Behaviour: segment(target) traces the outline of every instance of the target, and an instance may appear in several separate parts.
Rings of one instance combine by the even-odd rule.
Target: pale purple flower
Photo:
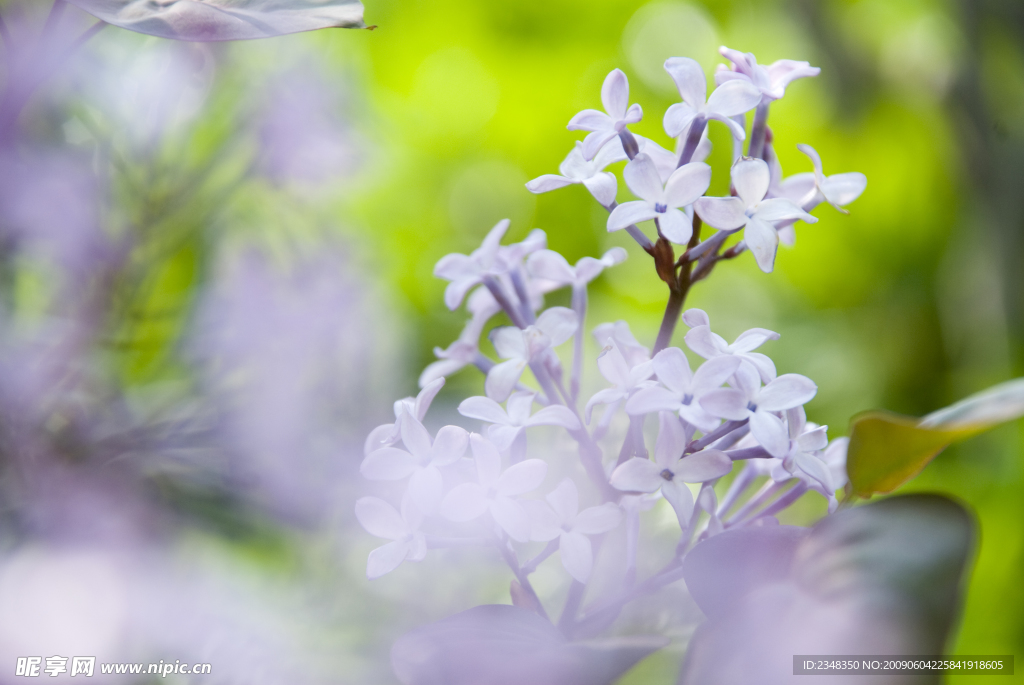
[[[562,307],[552,307],[541,314],[536,323],[524,329],[504,327],[494,329],[489,336],[499,356],[507,361],[496,364],[488,373],[485,383],[486,395],[496,401],[504,401],[512,391],[527,366],[532,362],[542,360],[553,353],[553,348],[567,341],[576,331],[578,324],[578,315],[570,309]]]
[[[710,185],[711,167],[701,162],[689,163],[677,169],[663,185],[657,168],[650,156],[640,153],[626,165],[623,175],[630,190],[642,200],[619,204],[608,218],[607,225],[608,231],[616,231],[645,220],[657,219],[662,233],[666,238],[678,244],[687,244],[692,234],[692,218],[683,209],[702,196]]]
[[[612,383],[612,387],[601,390],[591,397],[585,408],[585,420],[590,423],[593,407],[599,404],[615,404],[626,400],[637,391],[653,385],[653,381],[648,380],[654,371],[651,361],[638,356],[633,358],[636,363],[630,364],[616,340],[612,338],[606,338],[606,346],[597,359],[598,368],[605,379]]]
[[[390,445],[397,441],[401,435],[401,423],[404,415],[408,413],[418,421],[422,422],[433,400],[445,383],[444,377],[433,380],[424,385],[416,397],[408,397],[395,401],[393,408],[396,419],[394,423],[377,426],[367,437],[364,444],[364,455],[367,455],[379,448]]]
[[[459,405],[458,410],[461,415],[493,424],[488,431],[488,437],[500,451],[507,449],[520,434],[528,427],[547,425],[561,426],[569,430],[579,430],[580,424],[574,413],[567,406],[554,404],[542,408],[531,416],[535,393],[521,390],[509,396],[505,408],[490,398],[479,396],[467,398]]]
[[[626,412],[632,415],[640,415],[661,411],[670,411],[678,414],[684,421],[705,433],[712,431],[720,423],[719,419],[711,415],[701,407],[699,400],[706,392],[719,387],[734,374],[742,361],[738,358],[726,355],[711,358],[699,367],[696,372],[692,372],[684,352],[678,348],[670,347],[658,353],[651,362],[655,373],[661,384],[639,390],[626,403]]]
[[[622,519],[622,512],[615,503],[606,503],[580,511],[578,490],[574,482],[567,477],[550,493],[545,497],[546,502],[536,501],[526,503],[531,517],[531,539],[545,542],[558,538],[561,559],[564,569],[578,582],[587,583],[593,566],[593,552],[589,536],[606,533],[617,527]]]
[[[753,53],[744,53],[722,46],[718,51],[734,64],[731,70],[720,64],[715,74],[715,80],[721,86],[731,82],[749,83],[756,87],[766,102],[783,98],[786,86],[796,79],[817,76],[820,72],[820,68],[810,66],[807,61],[779,60],[768,66],[759,65]]]
[[[361,474],[371,480],[400,480],[409,477],[408,489],[418,508],[425,513],[432,513],[440,502],[443,490],[443,481],[440,467],[452,464],[461,459],[468,445],[468,433],[462,428],[450,425],[441,428],[433,440],[420,421],[406,411],[400,423],[401,435],[405,450],[389,446],[375,450],[366,456],[360,467]]]
[[[562,286],[570,285],[576,288],[584,286],[599,276],[604,269],[622,263],[628,256],[626,250],[620,247],[613,247],[599,259],[584,257],[579,260],[574,267],[569,265],[567,261],[560,253],[549,250],[542,250],[530,255],[526,263],[528,274]]]
[[[784,374],[761,387],[759,375],[750,367],[741,364],[734,375],[735,388],[723,388],[710,391],[702,396],[700,401],[703,408],[713,415],[730,420],[749,420],[750,434],[774,457],[784,457],[790,449],[790,442],[786,427],[776,413],[795,408],[811,400],[816,393],[817,387],[810,379],[798,374]]]
[[[461,522],[471,521],[489,512],[494,520],[513,540],[524,542],[530,539],[530,520],[521,503],[514,498],[537,488],[543,481],[547,472],[547,463],[538,459],[526,459],[502,471],[500,455],[496,446],[479,434],[474,433],[469,436],[479,482],[456,485],[442,500],[440,509],[441,515],[452,521]]]
[[[577,141],[574,148],[559,166],[560,175],[546,174],[527,182],[526,187],[530,192],[538,194],[575,184],[583,184],[601,205],[608,206],[615,201],[617,190],[617,183],[615,175],[603,170],[610,164],[625,160],[627,156],[619,140],[606,145],[589,162],[584,156],[582,142]]]
[[[631,332],[628,323],[622,320],[612,323],[603,323],[594,328],[593,335],[596,342],[602,348],[611,345],[613,341],[623,355],[627,363],[631,368],[650,360],[650,352],[648,348],[639,343]]]
[[[706,78],[700,65],[690,58],[674,57],[667,60],[663,66],[675,82],[683,102],[674,104],[666,111],[663,122],[666,133],[673,138],[679,137],[695,123],[713,119],[720,121],[728,126],[735,139],[743,140],[746,132],[732,117],[742,114],[756,107],[761,98],[760,92],[751,84],[738,80],[718,86],[708,99]]]
[[[355,514],[360,523],[367,532],[378,537],[393,541],[374,550],[369,554],[367,565],[367,577],[373,580],[395,569],[404,561],[420,561],[426,556],[426,540],[419,528],[422,522],[422,515],[407,492],[402,501],[400,513],[391,505],[383,500],[373,497],[363,497],[356,501]]]
[[[774,363],[767,355],[753,351],[769,340],[780,339],[778,333],[762,328],[752,328],[742,333],[730,344],[722,337],[711,331],[709,319],[706,313],[702,310],[694,308],[686,311],[682,316],[684,323],[691,327],[685,337],[686,344],[692,351],[706,359],[710,359],[725,355],[737,356],[743,363],[752,365],[765,384],[776,378],[777,373]]]
[[[765,199],[770,183],[770,172],[768,166],[763,160],[743,157],[732,166],[732,181],[739,197],[702,197],[695,202],[694,208],[705,223],[722,230],[735,231],[744,228],[744,239],[762,271],[770,273],[773,269],[779,239],[773,222],[801,219],[808,223],[814,223],[818,220],[785,198]]]
[[[481,284],[485,278],[504,276],[525,256],[546,246],[546,236],[542,230],[536,229],[530,233],[524,241],[504,247],[499,244],[510,224],[507,218],[496,224],[487,235],[480,247],[469,255],[454,253],[446,255],[439,260],[434,269],[434,275],[450,281],[445,292],[445,304],[452,310],[458,308],[468,291],[475,286]]]
[[[685,526],[693,515],[694,499],[687,483],[702,483],[714,480],[728,473],[732,467],[732,460],[720,450],[707,449],[693,454],[683,455],[689,439],[688,431],[676,414],[663,411],[659,416],[659,432],[656,444],[654,462],[641,458],[632,458],[617,467],[612,473],[610,481],[612,486],[622,491],[651,493],[659,490],[676,512],[681,526]]]
[[[811,159],[815,171],[790,176],[779,184],[779,194],[805,210],[809,211],[822,202],[827,202],[843,214],[850,213],[843,207],[858,198],[866,188],[867,180],[864,174],[857,172],[840,173],[827,177],[823,175],[821,158],[811,145],[798,144],[797,148]]]
[[[419,386],[424,387],[438,379],[450,375],[475,362],[480,358],[479,341],[483,328],[490,319],[502,309],[486,288],[480,287],[468,297],[467,308],[472,315],[457,340],[453,342],[445,350],[435,346],[434,353],[439,360],[428,365],[423,371],[419,379]]]
[[[591,131],[584,140],[582,150],[584,159],[589,160],[594,159],[598,152],[604,145],[617,136],[630,124],[639,122],[642,117],[641,107],[637,104],[629,105],[629,89],[627,76],[620,70],[616,68],[608,74],[602,85],[601,97],[605,112],[589,109],[580,112],[572,118],[568,125],[569,130]]]

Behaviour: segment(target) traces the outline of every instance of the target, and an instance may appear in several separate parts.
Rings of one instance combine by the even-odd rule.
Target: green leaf
[[[854,492],[861,496],[890,492],[914,477],[938,454],[949,445],[982,432],[1002,423],[1024,417],[1024,379],[1015,379],[978,393],[920,419],[886,412],[868,412],[853,418],[847,458],[847,472]]]
[[[157,3],[144,0],[68,0],[83,10],[110,24],[132,31],[170,39],[189,41],[224,41],[263,38],[326,28],[363,28],[363,7],[359,0],[165,0]]]

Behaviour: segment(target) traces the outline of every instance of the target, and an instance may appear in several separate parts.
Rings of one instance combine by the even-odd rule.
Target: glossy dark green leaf
[[[473,608],[406,634],[392,648],[392,666],[397,677],[405,685],[524,685],[610,685],[640,660],[667,644],[668,640],[659,636],[641,636],[570,642],[549,622],[531,611],[508,605],[486,605]]]
[[[85,11],[110,24],[136,32],[177,40],[192,41],[221,41],[263,38],[326,28],[363,28],[363,5],[356,0],[68,0]]]
[[[869,412],[855,417],[851,424],[851,433],[847,459],[847,472],[854,491],[861,496],[890,492],[918,474],[931,460],[951,443],[968,438],[1002,423],[1024,416],[1024,379],[1017,379],[990,388],[920,419],[882,412]]]

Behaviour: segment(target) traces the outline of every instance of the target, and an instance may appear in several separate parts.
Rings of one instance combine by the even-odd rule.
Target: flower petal
[[[803,210],[787,199],[781,197],[768,199],[759,203],[754,216],[762,221],[771,222],[800,219],[808,223],[816,223],[817,219]]]
[[[627,76],[619,69],[613,69],[606,77],[602,85],[601,95],[602,103],[609,116],[615,120],[620,120],[624,118],[629,104],[629,89]]]
[[[436,510],[441,500],[443,492],[443,481],[440,471],[434,465],[429,465],[416,470],[410,479],[408,487],[408,491],[418,509],[427,514],[432,513]]]
[[[724,339],[711,331],[709,325],[698,325],[687,332],[684,339],[688,347],[697,354],[707,359],[728,353],[728,345]]]
[[[659,386],[655,386],[641,389],[631,396],[626,404],[626,410],[628,414],[635,416],[645,415],[650,413],[666,411],[671,412],[677,411],[680,405],[680,396],[676,393]]]
[[[431,463],[437,466],[444,466],[455,462],[462,458],[468,446],[468,431],[458,426],[449,425],[441,428],[434,439],[431,451]]]
[[[780,335],[776,332],[761,328],[752,328],[740,334],[736,339],[728,348],[734,352],[747,352],[755,349],[767,341],[780,339]]]
[[[513,425],[520,426],[527,425],[536,393],[526,391],[512,393],[506,404],[507,411],[510,421]]]
[[[494,328],[489,335],[491,342],[499,356],[504,359],[525,359],[527,355],[527,349],[522,334],[521,330],[513,326]]]
[[[581,583],[586,583],[592,571],[593,555],[590,540],[583,534],[573,531],[561,533],[559,546],[561,559],[564,568],[575,580]]]
[[[497,401],[504,401],[512,391],[519,380],[528,362],[522,359],[511,359],[494,366],[488,373],[485,382],[485,389],[487,396]]]
[[[651,205],[644,201],[632,201],[617,205],[610,215],[607,221],[607,230],[610,232],[624,229],[629,225],[652,219],[659,216]]]
[[[658,353],[652,360],[652,364],[659,381],[676,393],[679,397],[690,392],[693,375],[684,352],[680,349],[675,347],[669,347]]]
[[[581,428],[579,421],[576,416],[569,408],[562,405],[551,405],[541,409],[526,421],[526,426],[549,425],[554,425],[563,427],[569,430],[577,430]]]
[[[705,193],[709,187],[711,176],[711,167],[701,162],[691,162],[675,170],[668,180],[665,186],[665,196],[667,203],[670,207],[680,207],[691,204]]]
[[[738,390],[730,388],[713,389],[699,398],[700,406],[712,415],[732,420],[743,420],[752,414],[747,408],[748,400],[746,394]]]
[[[829,176],[821,185],[821,190],[827,200],[833,205],[844,206],[856,200],[866,188],[867,180],[864,174],[857,172],[849,172]]]
[[[577,515],[573,529],[586,535],[603,534],[617,527],[622,519],[622,512],[619,506],[613,503],[606,503],[601,505],[585,509]]]
[[[494,486],[498,494],[506,496],[517,496],[532,491],[541,485],[547,473],[547,464],[541,459],[528,459],[511,466],[499,477]]]
[[[761,91],[751,83],[740,79],[726,81],[717,87],[708,98],[707,111],[726,118],[736,116],[747,112],[755,108],[761,101]]]
[[[744,240],[754,257],[760,269],[766,273],[772,273],[778,246],[778,235],[774,227],[755,216],[749,220],[744,230]]]
[[[563,176],[549,174],[545,174],[534,179],[526,183],[526,188],[533,193],[538,194],[547,192],[574,184],[576,182]]]
[[[456,486],[444,496],[440,505],[440,515],[447,519],[456,522],[466,522],[477,518],[487,511],[489,502],[482,487],[475,483],[464,483]]]
[[[814,430],[801,434],[795,441],[797,445],[802,451],[811,452],[824,449],[828,446],[827,431],[827,426],[823,426]]]
[[[798,450],[793,456],[795,464],[802,471],[812,478],[817,481],[829,491],[835,492],[831,481],[831,475],[828,468],[824,462],[815,456]]]
[[[610,205],[615,201],[617,193],[617,181],[615,175],[609,172],[601,172],[581,182],[592,195],[601,205],[606,207]]]
[[[722,355],[708,360],[701,365],[694,374],[691,386],[693,394],[698,395],[722,385],[734,374],[741,363],[741,359],[731,355]]]
[[[659,214],[658,219],[662,234],[669,240],[677,244],[686,245],[692,236],[692,219],[684,212],[674,208],[669,207],[666,212]]]
[[[511,424],[510,420],[504,409],[495,401],[487,397],[476,396],[465,399],[458,407],[458,412],[464,416],[495,424]]]
[[[575,311],[565,307],[551,307],[543,312],[537,319],[536,327],[551,339],[552,346],[557,346],[567,341],[577,330],[579,318]]]
[[[571,478],[564,478],[545,498],[560,519],[561,524],[571,524],[575,519],[579,509],[578,492],[576,485]]]
[[[526,512],[520,503],[508,497],[500,495],[489,502],[489,509],[492,516],[501,528],[514,540],[520,542],[526,542],[530,540],[531,522]]]
[[[789,451],[789,438],[785,427],[779,418],[765,411],[759,411],[751,413],[750,422],[750,433],[766,451],[775,457],[784,457]]]
[[[777,372],[774,363],[770,358],[763,354],[754,352],[743,353],[738,355],[743,359],[745,364],[748,364],[753,367],[763,383],[769,383],[777,377]]]
[[[711,449],[706,449],[680,459],[672,469],[677,478],[689,483],[706,482],[720,477],[732,470],[732,460],[722,451]]]
[[[723,230],[734,230],[743,226],[748,222],[743,201],[735,197],[701,197],[695,201],[693,207],[696,212],[707,225]]]
[[[752,207],[763,200],[769,188],[770,182],[770,171],[767,164],[762,159],[742,158],[732,166],[731,176],[733,184],[739,197],[746,208]]]
[[[567,127],[570,130],[601,131],[612,131],[614,136],[614,120],[606,114],[597,110],[591,109],[586,109],[576,114],[570,121]]]
[[[410,453],[422,462],[430,459],[432,442],[430,435],[420,421],[407,412],[400,421],[402,441]]]
[[[640,153],[626,165],[623,171],[623,176],[629,189],[637,196],[651,204],[664,201],[664,190],[661,179],[654,161],[646,154]]]
[[[387,502],[375,497],[362,497],[355,503],[355,514],[359,522],[366,531],[376,537],[395,540],[402,538],[408,532],[405,522],[397,510]]]
[[[694,506],[694,499],[692,493],[685,483],[685,482],[675,480],[671,481],[666,481],[662,489],[662,493],[673,509],[676,513],[678,521],[681,527],[685,527],[689,522],[693,514]]]
[[[706,78],[700,65],[695,60],[685,57],[673,57],[665,60],[664,67],[675,83],[682,99],[693,108],[700,109],[705,103],[707,85]]]
[[[593,407],[599,404],[608,404],[620,401],[626,398],[627,394],[626,392],[617,388],[607,388],[594,394],[587,403],[585,407],[585,421],[589,424],[591,419]]]
[[[758,408],[770,411],[781,411],[805,404],[815,396],[818,387],[809,378],[798,374],[784,374],[766,385],[760,392],[758,398]]]
[[[551,250],[543,250],[530,255],[526,264],[528,272],[532,276],[553,281],[562,284],[572,284],[576,279],[576,273],[561,254]]]
[[[607,129],[603,130],[597,130],[587,135],[583,142],[582,150],[585,158],[588,161],[592,160],[608,142],[617,138],[617,132],[613,129]]]
[[[370,480],[382,480],[386,481],[399,480],[407,477],[415,471],[419,464],[419,460],[411,454],[401,449],[390,447],[383,447],[368,454],[360,465],[360,474]]]
[[[698,113],[693,107],[683,103],[675,103],[669,107],[664,116],[663,121],[663,126],[666,134],[673,138],[677,138],[687,131],[692,124]]]
[[[528,500],[520,503],[527,514],[530,522],[530,540],[546,542],[557,538],[562,532],[562,522],[557,514],[548,503],[542,500]]]
[[[709,113],[708,118],[717,120],[723,123],[729,128],[734,140],[741,142],[745,140],[746,134],[744,129],[736,119],[716,113]]]
[[[368,555],[366,575],[368,579],[373,580],[390,572],[399,566],[408,556],[410,549],[410,542],[405,540],[398,540],[375,549]]]
[[[709,318],[705,311],[697,308],[692,308],[685,311],[682,315],[682,319],[685,324],[691,328],[699,326],[709,326],[710,324]]]
[[[661,468],[653,462],[647,459],[637,458],[631,458],[618,466],[613,470],[610,480],[612,486],[619,490],[634,492],[655,492],[665,481],[660,475]]]
[[[687,432],[679,418],[676,414],[669,412],[661,412],[659,416],[659,430],[655,448],[655,462],[660,469],[670,468],[677,462],[682,455],[689,440]]]

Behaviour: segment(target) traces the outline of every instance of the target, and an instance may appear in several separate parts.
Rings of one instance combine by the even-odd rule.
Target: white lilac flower
[[[578,490],[574,482],[567,477],[550,493],[545,497],[546,502],[540,500],[525,503],[531,516],[531,540],[546,542],[558,538],[561,559],[564,569],[579,583],[587,583],[593,567],[593,553],[591,543],[588,536],[606,533],[617,527],[622,519],[622,512],[615,503],[606,503],[580,511]]]
[[[515,541],[528,542],[530,535],[530,520],[526,511],[516,497],[536,489],[545,479],[548,464],[538,459],[526,459],[502,471],[500,455],[496,446],[479,434],[474,433],[469,436],[476,468],[478,482],[461,483],[447,493],[441,503],[440,511],[442,516],[454,522],[465,522],[473,520],[489,512],[496,523]]]
[[[680,348],[670,347],[657,353],[651,363],[660,384],[639,390],[626,403],[626,412],[632,415],[642,415],[653,412],[668,411],[676,413],[690,425],[708,434],[721,422],[702,408],[698,400],[707,392],[719,387],[734,374],[742,361],[738,358],[725,355],[712,358],[700,366],[696,372],[692,372],[685,354]]]
[[[785,198],[765,199],[770,183],[770,172],[768,166],[763,160],[743,157],[733,165],[731,175],[738,197],[703,197],[694,202],[694,208],[703,221],[713,227],[728,231],[744,229],[744,240],[752,252],[760,268],[767,273],[773,270],[779,238],[773,223],[788,220],[801,219],[808,223],[814,223],[818,220]]]
[[[593,407],[599,404],[612,404],[622,402],[639,390],[654,385],[653,381],[648,380],[654,371],[651,361],[643,358],[633,358],[638,362],[632,365],[623,353],[618,344],[613,338],[606,338],[606,346],[597,359],[598,368],[605,379],[612,383],[612,387],[601,390],[591,397],[585,408],[585,420],[590,423]]]
[[[745,130],[731,118],[755,108],[761,99],[761,94],[754,86],[739,79],[719,86],[707,98],[707,83],[703,70],[697,62],[689,58],[674,57],[666,60],[664,67],[675,82],[683,102],[674,104],[666,111],[663,122],[666,133],[673,138],[679,137],[695,123],[713,119],[720,121],[728,126],[734,138],[742,141],[745,137]]]
[[[703,483],[717,479],[731,470],[732,461],[726,454],[718,450],[708,449],[693,454],[683,455],[689,439],[688,432],[678,416],[669,412],[662,412],[659,416],[659,432],[656,444],[654,461],[634,457],[619,465],[612,473],[610,481],[612,486],[623,491],[652,493],[659,490],[675,511],[681,526],[685,526],[693,515],[694,499],[687,483]]]
[[[499,450],[506,450],[525,428],[543,425],[561,426],[569,430],[577,430],[581,427],[577,418],[569,408],[563,405],[551,404],[530,415],[535,394],[527,391],[514,392],[508,399],[505,408],[490,398],[479,396],[467,398],[459,405],[458,410],[461,415],[493,424],[488,431],[488,437]]]
[[[808,212],[822,202],[827,202],[840,212],[846,214],[850,213],[843,207],[858,198],[866,188],[867,180],[864,174],[857,172],[840,173],[827,177],[823,175],[821,158],[810,145],[798,144],[797,148],[811,159],[815,171],[792,175],[779,183],[779,195],[790,200]]]
[[[425,416],[434,398],[443,386],[445,382],[444,378],[438,378],[424,385],[416,397],[407,397],[395,402],[393,408],[396,419],[394,423],[381,425],[372,430],[364,442],[364,456],[382,447],[390,445],[398,441],[401,435],[401,424],[404,414],[408,413],[421,422]]]
[[[389,446],[378,449],[366,456],[360,467],[361,474],[368,479],[389,481],[409,478],[408,490],[419,510],[428,513],[435,511],[443,493],[443,481],[440,469],[461,459],[467,448],[468,432],[457,426],[445,426],[438,431],[436,438],[432,439],[429,433],[417,419],[407,412],[401,422],[401,435],[405,450]]]
[[[530,233],[524,241],[503,248],[499,243],[511,224],[507,218],[496,224],[487,235],[480,247],[469,255],[454,253],[446,255],[439,260],[434,269],[434,276],[450,281],[445,291],[445,304],[452,310],[458,308],[468,291],[483,282],[486,277],[496,277],[505,275],[521,259],[531,252],[542,249],[546,246],[546,237],[543,231],[536,229]]]
[[[715,74],[716,83],[722,85],[738,81],[754,85],[766,101],[776,100],[782,98],[786,87],[795,79],[818,76],[820,68],[810,66],[807,61],[779,60],[767,66],[759,65],[752,53],[744,53],[722,46],[718,51],[733,63],[732,70],[720,64]]]
[[[598,152],[604,145],[617,136],[630,124],[639,122],[642,117],[641,107],[637,104],[629,105],[629,89],[627,76],[620,70],[616,68],[608,74],[602,85],[601,97],[605,112],[589,109],[580,112],[572,118],[568,125],[568,129],[590,131],[583,142],[583,155],[586,160],[594,159]]]
[[[560,345],[572,337],[578,327],[578,315],[566,307],[552,307],[541,314],[536,323],[524,329],[505,327],[494,329],[489,336],[499,356],[507,361],[496,364],[488,373],[485,383],[486,395],[496,401],[504,401],[512,391],[527,366],[532,362],[540,360],[553,352],[553,347]]]
[[[560,175],[546,174],[528,182],[525,187],[531,192],[537,194],[547,192],[574,184],[582,184],[602,206],[608,206],[615,201],[617,190],[617,183],[615,175],[603,170],[610,164],[628,159],[620,141],[616,140],[602,147],[593,159],[588,161],[583,155],[583,142],[577,141],[574,148],[559,166]]]
[[[641,201],[626,202],[617,206],[610,214],[607,223],[607,230],[612,231],[621,230],[632,224],[657,218],[662,233],[667,239],[678,244],[687,244],[692,234],[692,215],[682,210],[702,196],[710,185],[711,167],[701,162],[690,163],[678,168],[663,185],[658,171],[652,159],[647,154],[638,154],[624,169],[623,176],[630,189]]]
[[[604,323],[594,327],[593,336],[599,347],[607,347],[614,341],[630,368],[631,368],[650,360],[650,350],[638,342],[631,332],[628,323],[622,320],[612,323]]]
[[[768,356],[753,351],[769,340],[780,339],[778,333],[762,328],[752,328],[742,333],[730,344],[719,335],[711,331],[709,319],[705,311],[695,308],[685,311],[682,317],[684,322],[692,328],[685,336],[686,345],[694,352],[708,360],[725,355],[730,355],[740,358],[743,363],[752,365],[761,377],[762,382],[767,383],[776,378],[777,372],[774,364]]]
[[[378,498],[372,497],[364,497],[357,500],[355,507],[356,517],[365,530],[372,535],[393,541],[383,546],[375,549],[369,554],[367,565],[367,578],[374,579],[392,571],[404,561],[420,561],[426,556],[426,543],[424,535],[419,531],[422,515],[408,494],[402,500],[400,513],[390,504]]]
[[[736,388],[723,388],[712,390],[703,395],[700,400],[702,407],[712,415],[731,420],[749,420],[750,433],[769,454],[776,457],[783,457],[789,452],[790,442],[786,427],[776,413],[803,405],[815,396],[818,387],[809,379],[799,374],[783,374],[762,387],[758,373],[749,366],[740,365],[733,376]]]
[[[574,267],[569,265],[567,261],[560,253],[549,250],[542,250],[530,255],[526,263],[528,272],[531,276],[562,285],[570,285],[576,288],[584,286],[597,277],[605,269],[623,262],[627,257],[627,252],[622,247],[613,247],[599,259],[584,257],[579,260]]]

